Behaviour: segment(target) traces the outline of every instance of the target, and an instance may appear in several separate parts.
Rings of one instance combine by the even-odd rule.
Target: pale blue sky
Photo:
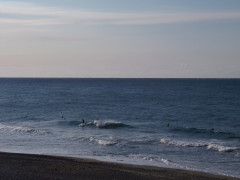
[[[163,1],[159,0],[84,0],[28,0],[18,1],[0,0],[0,77],[124,77],[170,78],[175,77],[184,78],[240,78],[240,0],[167,0]]]

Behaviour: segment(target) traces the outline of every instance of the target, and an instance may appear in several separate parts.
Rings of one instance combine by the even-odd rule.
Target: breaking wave
[[[40,134],[45,135],[43,134],[48,134],[47,132],[40,130],[32,128],[21,127],[17,126],[10,126],[2,124],[0,124],[0,130],[5,131],[13,132],[26,133],[33,133]]]
[[[208,150],[211,150],[221,152],[232,152],[239,151],[240,149],[240,147],[235,147],[220,145],[215,143],[199,142],[192,142],[182,141],[167,139],[160,139],[160,143],[173,146],[184,147],[204,147]]]
[[[225,146],[214,144],[209,144],[207,147],[208,150],[213,150],[221,152],[230,152],[239,151],[240,149],[240,147],[231,147]]]
[[[84,125],[87,126],[93,126],[98,128],[107,129],[113,129],[126,127],[130,127],[130,126],[118,121],[112,120],[95,120],[91,122],[88,122]],[[82,124],[79,124],[79,126],[82,126]]]
[[[104,140],[99,139],[92,137],[91,137],[88,139],[92,142],[95,142],[99,144],[99,145],[106,146],[111,146],[116,144],[118,143],[114,141]]]
[[[168,145],[178,146],[185,147],[207,147],[208,144],[207,143],[197,142],[193,142],[179,141],[168,139],[160,139],[160,143]]]

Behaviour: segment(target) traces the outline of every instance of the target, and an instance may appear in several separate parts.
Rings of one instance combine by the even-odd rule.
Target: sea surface
[[[89,158],[113,162],[155,166],[193,170],[231,176],[240,177],[240,79],[90,79],[41,79],[1,78],[0,83],[0,152],[12,152],[54,155]],[[85,120],[84,127],[81,119]]]

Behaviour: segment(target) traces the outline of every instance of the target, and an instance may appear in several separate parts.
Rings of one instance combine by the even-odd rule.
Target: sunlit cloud
[[[121,12],[123,13],[105,12],[98,12],[82,10],[77,10],[58,8],[42,7],[34,4],[22,3],[2,3],[0,6],[0,12],[6,16],[2,17],[0,15],[0,24],[19,24],[31,26],[42,26],[51,25],[66,24],[77,23],[91,25],[101,25],[105,24],[118,25],[142,25],[157,24],[178,23],[195,22],[204,21],[208,21],[240,19],[240,12],[233,13],[235,12],[227,13],[228,12],[220,13],[212,13],[190,12],[173,12],[163,13],[159,12],[151,13],[153,12],[137,13],[129,13]]]

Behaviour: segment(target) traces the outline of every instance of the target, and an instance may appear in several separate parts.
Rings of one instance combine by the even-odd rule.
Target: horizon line
[[[240,79],[240,77],[230,77],[232,78],[226,77],[194,77],[0,77],[0,79]]]

